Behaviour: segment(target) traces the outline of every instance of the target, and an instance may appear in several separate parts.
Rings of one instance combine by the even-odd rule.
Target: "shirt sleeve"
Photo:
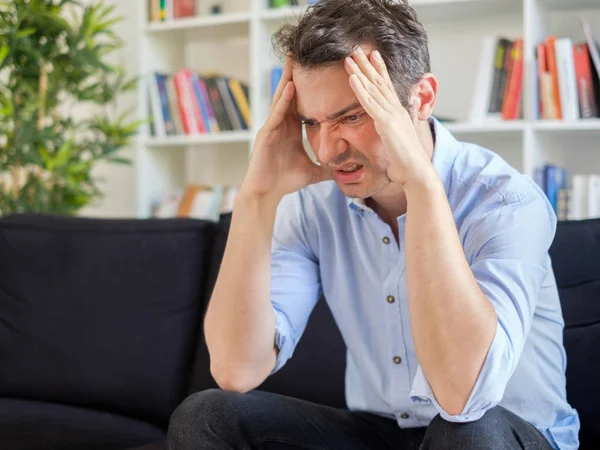
[[[478,420],[486,411],[495,406],[501,401],[507,384],[517,365],[530,329],[539,293],[551,267],[548,251],[556,230],[556,217],[545,197],[531,194],[517,203],[499,206],[473,221],[467,229],[464,240],[464,249],[474,275],[481,289],[494,307],[498,317],[495,335],[477,380],[463,411],[458,415],[450,415],[438,404],[420,365],[414,378],[410,396],[413,401],[419,403],[432,403],[445,420],[455,422],[466,422]]]
[[[275,315],[275,345],[278,350],[277,360],[272,373],[277,372],[291,356],[305,329],[310,315],[322,292],[318,260],[312,251],[307,237],[309,232],[303,209],[303,201],[301,191],[285,196],[278,207],[273,234],[271,258],[271,300]]]

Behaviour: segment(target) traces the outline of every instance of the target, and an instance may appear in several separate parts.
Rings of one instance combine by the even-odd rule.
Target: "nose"
[[[339,131],[327,124],[321,124],[319,132],[319,138],[318,147],[316,155],[320,163],[324,165],[328,164],[338,156],[344,153],[348,148],[348,143],[340,136]]]

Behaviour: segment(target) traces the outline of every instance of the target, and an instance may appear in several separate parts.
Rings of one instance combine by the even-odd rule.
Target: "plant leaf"
[[[0,66],[4,60],[9,53],[10,51],[10,47],[6,44],[2,44],[2,46],[0,46]]]

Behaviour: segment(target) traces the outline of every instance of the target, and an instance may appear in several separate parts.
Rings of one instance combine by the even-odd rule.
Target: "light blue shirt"
[[[416,356],[408,307],[404,234],[407,215],[398,217],[399,246],[393,236],[391,228],[360,200],[347,198],[333,181],[318,183],[284,197],[277,210],[272,249],[271,300],[276,313],[276,342],[279,352],[274,372],[280,369],[291,356],[305,329],[310,313],[320,296],[324,295],[347,346],[346,399],[349,409],[361,410],[396,419],[400,427],[425,427],[438,412],[448,421],[465,422],[477,420],[489,409],[499,404],[537,427],[555,448],[565,450],[578,449],[579,420],[577,413],[566,401],[566,356],[563,344],[563,319],[555,280],[548,251],[556,230],[556,217],[544,194],[529,176],[519,173],[496,154],[479,146],[458,141],[437,120],[433,119],[436,141],[432,162],[444,185],[467,260],[480,287],[496,310],[498,318],[496,333],[473,391],[461,415],[450,415],[437,403]]]

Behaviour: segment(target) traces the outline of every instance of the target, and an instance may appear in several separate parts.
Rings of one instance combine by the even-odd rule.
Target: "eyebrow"
[[[356,102],[343,108],[339,110],[333,114],[328,117],[327,116],[327,120],[335,120],[353,110],[362,107],[360,103]],[[311,122],[315,120],[307,118],[300,113],[297,113],[298,118],[301,120],[307,122]]]

